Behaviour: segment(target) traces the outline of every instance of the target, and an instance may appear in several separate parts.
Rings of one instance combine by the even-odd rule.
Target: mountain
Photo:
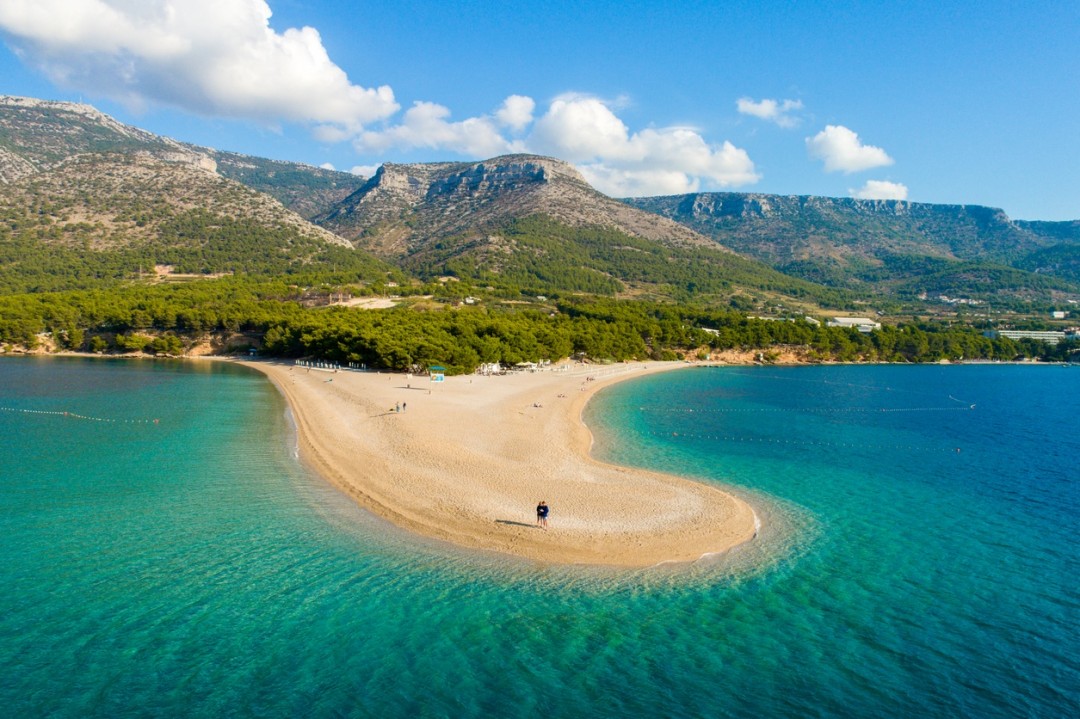
[[[187,145],[192,149],[205,154],[215,161],[218,174],[236,181],[252,189],[274,197],[284,206],[309,221],[327,212],[364,185],[367,179],[350,173],[315,167],[303,164],[262,158]]]
[[[627,199],[627,204],[675,220],[747,256],[757,258],[786,273],[835,286],[864,287],[880,292],[962,292],[982,283],[969,281],[974,277],[988,277],[1010,267],[1009,285],[999,286],[997,291],[1022,295],[1029,291],[1077,293],[1077,261],[1080,256],[1080,223],[1014,222],[1000,209],[968,205],[944,205],[899,201],[735,193],[699,193],[686,195]]]
[[[139,152],[167,161],[194,162],[258,191],[272,196],[305,219],[321,214],[359,188],[365,180],[352,174],[323,169],[300,163],[273,160],[206,148],[160,136],[119,122],[89,105],[0,95],[0,184],[13,182],[23,177],[47,170],[77,155],[107,152],[125,154]]]
[[[206,275],[241,272],[272,276],[314,271],[361,279],[384,278],[391,267],[351,247],[345,240],[310,223],[268,195],[222,176],[212,154],[119,123],[88,106],[4,97],[0,101],[0,239],[1,288],[12,292],[87,287],[150,274]]]
[[[636,210],[593,189],[573,166],[557,159],[532,155],[506,155],[475,163],[384,164],[370,180],[331,211],[315,219],[318,224],[384,256],[411,255],[432,242],[463,233],[499,226],[510,219],[542,215],[569,227],[603,227],[616,229],[630,236],[674,246],[709,246],[707,239],[671,220]]]
[[[572,166],[551,158],[515,154],[478,163],[386,164],[369,181],[344,173],[197,147],[124,125],[89,106],[10,97],[0,99],[0,213],[10,221],[0,232],[0,258],[10,261],[2,283],[8,291],[79,286],[137,276],[157,265],[175,273],[198,275],[239,272],[261,275],[319,269],[343,278],[385,277],[391,266],[372,258],[368,251],[427,281],[447,275],[532,295],[571,292],[670,299],[725,300],[742,293],[762,299],[798,298],[805,304],[837,300],[835,294],[739,256],[675,222],[635,209],[595,191]]]
[[[38,172],[42,172],[76,155],[89,153],[142,151],[169,156],[185,156],[190,154],[181,143],[121,123],[89,105],[39,100],[31,98],[0,96],[0,182],[9,183]]]
[[[570,164],[547,156],[509,155],[472,163],[384,164],[370,180],[326,215],[314,218],[317,223],[369,251],[423,277],[450,275],[490,284],[510,285],[535,294],[562,291],[670,299],[719,299],[741,294],[806,299],[812,302],[839,302],[835,292],[786,276],[754,260],[737,255],[696,232],[666,218],[634,208],[595,191]]]
[[[326,169],[198,147],[127,126],[87,105],[0,96],[0,260],[9,264],[2,283],[7,290],[54,288],[136,276],[155,264],[193,275],[242,272],[265,275],[316,271],[345,280],[384,277],[396,268],[428,282],[448,276],[523,294],[590,293],[611,296],[806,309],[873,301],[879,305],[917,302],[920,295],[980,296],[1039,303],[1080,298],[1080,223],[1015,222],[995,208],[734,193],[710,193],[619,201],[595,191],[569,163],[534,155],[510,155],[477,162],[384,165],[369,179]]]

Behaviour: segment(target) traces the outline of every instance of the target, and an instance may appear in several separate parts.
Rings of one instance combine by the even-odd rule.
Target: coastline
[[[406,530],[464,547],[504,553],[543,563],[644,567],[666,562],[687,562],[725,551],[755,537],[757,517],[748,503],[715,487],[681,477],[603,463],[591,457],[592,434],[580,418],[585,404],[599,389],[629,378],[686,367],[684,363],[632,363],[608,366],[566,365],[545,371],[497,376],[456,376],[434,384],[425,376],[311,369],[272,361],[238,360],[266,375],[286,398],[293,412],[302,460],[364,508]],[[535,506],[542,499],[553,508],[547,531],[536,526]]]

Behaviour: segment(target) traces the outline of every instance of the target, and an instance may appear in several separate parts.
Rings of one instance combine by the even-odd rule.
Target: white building
[[[881,324],[868,318],[854,317],[835,317],[827,321],[827,326],[834,327],[856,328],[860,332],[868,333],[881,328]]]
[[[1055,331],[1011,330],[998,330],[986,332],[983,334],[991,338],[1004,337],[1015,340],[1019,339],[1028,338],[1043,341],[1051,345],[1055,345],[1066,338],[1065,332]]]

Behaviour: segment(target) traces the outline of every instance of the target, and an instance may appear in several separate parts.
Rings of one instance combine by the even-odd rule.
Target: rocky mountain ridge
[[[94,248],[118,246],[152,241],[163,223],[192,211],[209,212],[220,217],[267,227],[288,228],[300,236],[339,246],[348,246],[345,240],[304,220],[268,196],[219,175],[204,158],[184,158],[191,161],[166,160],[142,151],[124,155],[114,153],[77,155],[50,168],[0,187],[0,207],[15,208],[34,205],[38,198],[48,198],[39,207],[37,214],[50,217],[49,227],[53,234]]]
[[[205,151],[125,126],[87,106],[0,97],[0,268],[0,288],[7,293],[83,289],[152,277],[156,268],[162,273],[201,277],[240,273],[280,276],[317,269],[370,279],[384,278],[392,268],[353,248],[347,241],[309,222],[270,196],[225,176],[212,151]]]
[[[711,246],[709,240],[671,220],[637,210],[594,190],[571,164],[553,158],[533,155],[508,155],[473,163],[384,164],[367,183],[330,212],[314,219],[317,223],[385,257],[404,256],[423,250],[426,244],[462,234],[482,236],[515,219],[539,214],[572,227],[599,227],[617,229],[629,235],[674,246]]]
[[[817,290],[732,253],[674,222],[630,207],[593,190],[572,166],[548,157],[508,156],[477,163],[387,164],[369,182],[351,175],[178,143],[120,124],[88,108],[60,103],[12,100],[0,107],[0,141],[16,179],[0,185],[0,213],[8,222],[0,227],[0,260],[11,257],[18,267],[3,283],[10,291],[45,290],[142,277],[142,268],[164,265],[191,276],[241,272],[275,276],[310,272],[365,281],[400,275],[364,250],[376,249],[422,281],[448,274],[534,295],[554,291],[654,297],[665,300],[697,293],[719,300],[748,288],[768,288],[771,297],[787,291],[804,298],[815,297]],[[338,222],[326,224],[348,240],[289,211],[270,196],[312,215],[319,211]],[[385,244],[398,237],[401,249]]]
[[[89,105],[0,95],[0,184],[11,183],[35,173],[47,171],[77,155],[105,153],[141,153],[163,161],[190,165],[213,172],[270,195],[306,219],[325,211],[357,189],[365,180],[348,173],[338,172],[299,163],[272,160],[202,147],[161,136],[122,123]]]
[[[287,227],[306,237],[337,245],[346,245],[341,238],[311,224],[264,194],[227,178],[220,170],[215,151],[185,144],[119,122],[89,105],[6,96],[0,96],[0,198],[10,214],[44,196],[52,218],[52,234],[101,248],[148,241],[161,221],[194,209],[209,210],[221,216],[271,226]],[[225,164],[236,163],[239,156],[227,155]]]
[[[671,218],[745,255],[757,258],[786,273],[832,284],[902,279],[932,269],[938,271],[952,265],[989,262],[1027,272],[1036,271],[1075,283],[1075,257],[1080,257],[1080,233],[1076,223],[1014,222],[1002,209],[973,205],[948,205],[901,201],[723,192],[627,199],[627,204]]]
[[[163,159],[205,164],[198,154],[180,143],[119,122],[89,105],[0,95],[0,182],[13,182],[36,172],[46,171],[57,164],[79,154],[116,151],[125,152],[141,151],[161,155]]]
[[[27,222],[16,231],[23,238],[31,225],[46,238],[93,247],[115,247],[177,237],[160,228],[175,226],[181,213],[203,213],[264,228],[283,227],[308,240],[372,253],[422,277],[452,274],[539,288],[558,275],[564,291],[649,292],[660,298],[689,298],[707,286],[711,295],[780,291],[819,297],[831,288],[871,295],[914,297],[928,293],[1009,293],[1027,300],[1080,296],[1080,223],[1017,222],[995,208],[754,193],[707,193],[615,201],[592,188],[572,165],[554,158],[531,155],[508,155],[478,162],[386,163],[369,179],[315,167],[204,148],[161,137],[120,123],[87,105],[0,96],[0,193],[8,204],[0,209]]]

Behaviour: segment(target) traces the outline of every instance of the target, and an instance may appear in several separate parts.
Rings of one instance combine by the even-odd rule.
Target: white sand
[[[664,561],[690,561],[752,539],[755,530],[753,510],[745,502],[717,489],[685,478],[601,463],[589,457],[591,435],[580,419],[582,406],[597,389],[616,381],[682,365],[659,363],[605,367],[567,365],[567,370],[485,377],[448,377],[443,384],[432,384],[427,377],[342,371],[335,373],[270,362],[244,362],[268,375],[283,390],[295,413],[303,459],[367,509],[406,529],[467,547],[504,552],[544,562],[646,567]],[[535,506],[544,499],[552,509],[547,530],[536,527]],[[404,411],[394,413],[395,404],[405,405]]]

